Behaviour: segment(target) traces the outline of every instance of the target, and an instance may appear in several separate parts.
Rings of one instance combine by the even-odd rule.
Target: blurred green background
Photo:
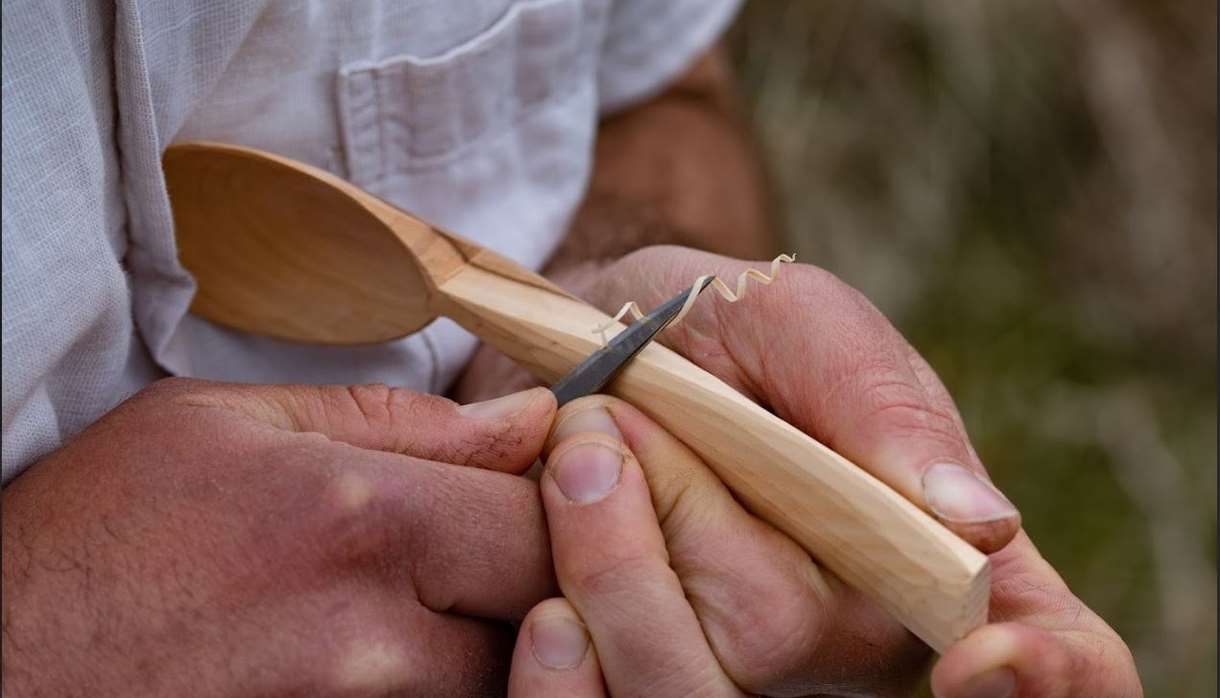
[[[755,0],[748,4],[728,37],[752,121],[768,160],[782,229],[799,259],[829,269],[869,295],[932,363],[957,399],[978,450],[997,481],[1022,510],[1028,532],[1080,597],[1109,621],[1132,646],[1149,696],[1216,696],[1216,4],[1208,1],[958,0],[951,2]]]

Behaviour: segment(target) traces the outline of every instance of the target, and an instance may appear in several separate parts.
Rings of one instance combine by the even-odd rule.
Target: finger
[[[600,667],[587,630],[577,613],[564,598],[554,598],[541,603],[528,614],[521,627],[513,655],[508,692],[509,698],[595,698],[606,695]]]
[[[985,553],[1001,549],[1021,526],[1019,512],[989,481],[969,442],[953,403],[933,372],[878,310],[860,294],[828,273],[808,265],[793,264],[783,268],[773,285],[754,288],[735,304],[714,296],[698,303],[680,326],[667,331],[663,339],[709,371],[767,405],[783,418],[877,476]],[[657,302],[703,273],[734,280],[744,269],[766,267],[681,248],[654,248],[636,253],[619,263],[629,277],[632,267],[656,271],[645,284],[624,280],[610,285],[621,294],[629,286],[654,289],[656,296],[645,303]],[[623,303],[621,297],[604,304],[609,307]],[[608,293],[604,288],[598,298],[604,302]]]
[[[404,614],[397,612],[392,599],[386,606],[380,619],[370,618],[358,626],[346,628],[339,633],[342,637],[328,656],[317,658],[318,665],[330,674],[330,682],[310,694],[372,696],[395,695],[422,696],[503,696],[508,678],[509,656],[513,640],[509,625],[451,615],[434,613],[416,606]],[[421,662],[443,662],[444,671],[421,670]]]
[[[984,626],[953,646],[934,669],[932,676],[933,692],[939,698],[1006,698],[1019,695],[1023,698],[1071,698],[1077,696],[1112,696],[1116,698],[1135,698],[1142,695],[1138,680],[1130,669],[1129,653],[1123,643],[1092,634],[1067,635],[1020,623],[1004,623]]]
[[[912,686],[925,670],[929,650],[886,614],[832,576],[823,574],[807,552],[773,527],[749,514],[708,467],[687,447],[626,402],[605,396],[593,396],[570,402],[558,412],[549,445],[583,432],[597,432],[626,442],[644,472],[673,568],[722,667],[738,686],[752,693],[809,692],[833,690],[874,692],[881,687]]]
[[[991,625],[984,626],[949,648],[932,672],[932,685],[937,696],[944,698],[980,695],[1015,695],[1045,698],[1091,695],[1121,698],[1143,695],[1132,657],[1123,641],[1105,622],[1075,597],[1052,567],[1041,556],[1023,532],[1007,548],[992,556]]]
[[[539,388],[511,394],[491,401],[460,406],[445,398],[382,385],[333,386],[287,385],[242,385],[193,381],[171,381],[167,389],[173,392],[176,403],[227,409],[289,432],[317,432],[332,440],[367,449],[393,452],[436,461],[515,473],[523,472],[536,460],[552,420],[556,402],[549,390]]]
[[[561,589],[589,628],[610,693],[620,695],[728,695],[737,691],[715,659],[677,577],[667,563],[665,545],[650,499],[645,479],[633,455],[618,442],[597,434],[578,434],[557,445],[549,457],[540,485],[548,522],[557,577]]]
[[[392,695],[468,696],[503,695],[514,634],[506,624],[435,613],[407,601],[404,594],[369,585],[365,579],[346,583],[290,589],[265,603],[213,613],[203,610],[192,616],[190,632],[175,638],[172,651],[183,656],[206,657],[215,660],[207,673],[227,676],[247,695],[375,696]],[[200,686],[188,684],[160,684],[161,691],[173,695],[198,695]],[[428,662],[443,658],[445,671],[427,671]]]
[[[301,545],[319,545],[329,552],[336,570],[373,570],[405,594],[413,591],[422,604],[433,611],[517,621],[536,603],[557,593],[543,513],[535,483],[518,476],[367,451],[344,446],[326,457],[334,474],[308,513],[309,527]]]

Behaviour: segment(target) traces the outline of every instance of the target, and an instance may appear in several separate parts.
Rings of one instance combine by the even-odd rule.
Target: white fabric
[[[77,432],[131,393],[163,374],[264,382],[383,382],[432,391],[444,391],[473,351],[474,340],[445,319],[410,337],[383,345],[347,348],[296,345],[236,333],[187,314],[193,282],[176,261],[171,215],[159,165],[160,154],[169,142],[203,138],[261,147],[328,169],[422,216],[538,268],[557,244],[586,186],[598,113],[623,108],[660,90],[723,31],[738,0],[408,0],[404,1],[148,0],[4,0],[3,19],[3,482]]]

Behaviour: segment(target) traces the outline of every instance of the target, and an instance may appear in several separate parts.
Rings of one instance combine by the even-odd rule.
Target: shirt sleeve
[[[737,13],[742,0],[617,0],[611,9],[598,70],[599,109],[603,115],[624,109],[658,94],[677,78],[722,35]]]

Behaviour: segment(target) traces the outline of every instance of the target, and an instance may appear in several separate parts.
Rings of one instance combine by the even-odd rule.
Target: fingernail
[[[465,416],[480,419],[493,420],[507,418],[520,412],[536,398],[535,389],[530,389],[490,400],[462,406],[458,408],[459,413]]]
[[[964,467],[950,463],[941,463],[928,467],[923,476],[924,497],[929,507],[944,520],[965,523],[985,522],[1013,517],[1018,513],[1014,505],[995,488]]]
[[[966,682],[959,691],[954,692],[948,698],[1009,698],[1014,695],[1016,687],[1016,680],[1015,673],[1009,667],[1000,667],[985,672]]]
[[[622,467],[622,453],[605,446],[591,443],[574,446],[560,454],[558,463],[552,466],[552,476],[565,497],[573,502],[583,504],[595,502],[605,497],[617,485]]]
[[[622,435],[609,411],[602,407],[593,407],[569,415],[555,427],[552,437],[553,442],[557,444],[572,434],[593,432],[605,434],[617,440],[622,441]]]
[[[570,669],[580,665],[588,649],[589,638],[584,626],[570,619],[563,617],[538,618],[531,624],[530,633],[532,651],[539,663],[551,669]]]

